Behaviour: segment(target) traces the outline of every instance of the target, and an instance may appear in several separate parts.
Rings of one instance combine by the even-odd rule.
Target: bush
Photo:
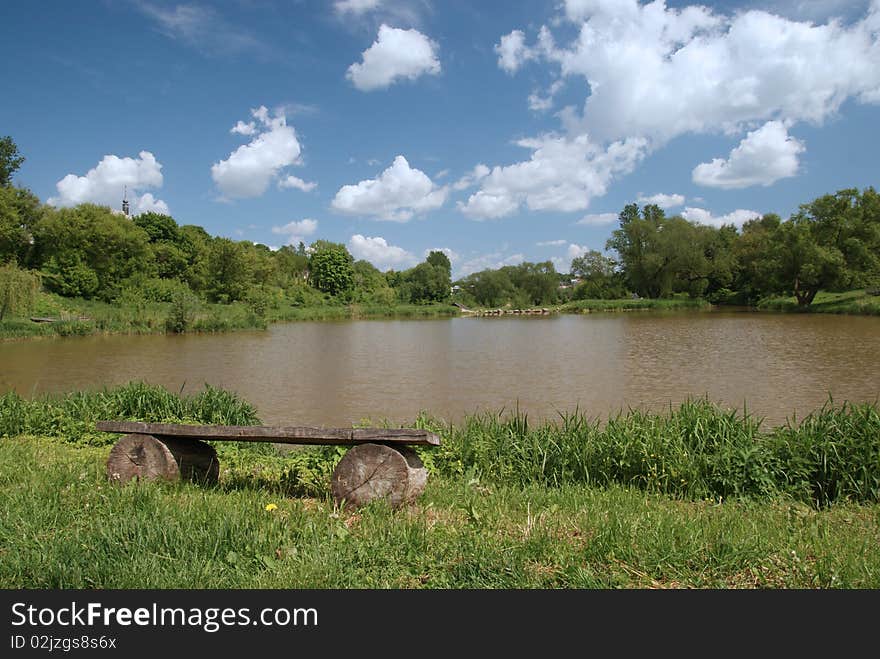
[[[199,303],[198,299],[186,286],[185,289],[178,289],[172,296],[169,314],[166,320],[166,327],[167,331],[175,333],[182,333],[192,326]]]

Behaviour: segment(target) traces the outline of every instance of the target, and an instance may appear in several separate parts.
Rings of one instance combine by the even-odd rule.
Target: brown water
[[[341,426],[367,419],[409,424],[422,409],[454,422],[475,411],[519,408],[535,419],[557,416],[556,411],[581,411],[602,417],[630,406],[660,411],[691,396],[706,396],[724,406],[746,408],[775,425],[795,413],[800,416],[821,406],[832,395],[835,401],[875,401],[880,399],[880,317],[714,312],[661,313],[640,312],[520,318],[471,318],[288,323],[271,326],[269,331],[189,336],[109,336],[0,342],[0,394],[11,389],[26,396],[119,384],[138,379],[194,394],[206,383],[234,390],[257,407],[264,423]]]

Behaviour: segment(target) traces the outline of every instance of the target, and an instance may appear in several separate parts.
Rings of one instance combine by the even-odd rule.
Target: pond
[[[460,421],[467,413],[520,409],[534,421],[577,410],[602,418],[629,407],[661,411],[690,397],[701,397],[763,417],[768,425],[780,423],[795,413],[799,418],[829,400],[876,401],[880,398],[880,317],[691,311],[687,312],[640,312],[544,316],[286,323],[273,325],[267,331],[200,335],[101,336],[0,342],[0,394],[13,389],[25,397],[144,380],[192,395],[207,383],[235,391],[256,406],[265,424],[345,426],[365,420],[410,424],[421,409],[450,421]]]

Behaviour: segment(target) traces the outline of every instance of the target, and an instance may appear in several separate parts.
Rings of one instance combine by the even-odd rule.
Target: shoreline
[[[723,310],[727,308],[757,312],[880,316],[880,297],[861,291],[849,291],[842,293],[820,293],[812,305],[806,309],[798,307],[792,298],[770,298],[752,306],[713,304],[702,298],[656,299],[579,300],[560,304],[521,308],[466,308],[459,304],[407,305],[383,306],[357,304],[312,306],[270,310],[263,316],[257,316],[240,303],[229,305],[207,305],[188,329],[180,334],[191,335],[241,331],[262,331],[272,324],[287,322],[319,322],[353,320],[408,319],[490,317],[551,316],[565,314]],[[174,334],[165,328],[166,305],[156,304],[149,310],[133,310],[104,303],[90,302],[79,307],[74,318],[66,319],[62,313],[51,322],[35,322],[27,318],[15,318],[0,322],[0,342],[78,336]],[[79,313],[83,308],[90,314]],[[88,314],[89,320],[80,319]]]

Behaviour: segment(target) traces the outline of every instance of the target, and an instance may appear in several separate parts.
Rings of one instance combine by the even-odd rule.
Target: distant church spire
[[[123,214],[127,217],[129,216],[129,202],[127,198],[127,186],[124,186],[124,191],[122,203],[122,210]]]

